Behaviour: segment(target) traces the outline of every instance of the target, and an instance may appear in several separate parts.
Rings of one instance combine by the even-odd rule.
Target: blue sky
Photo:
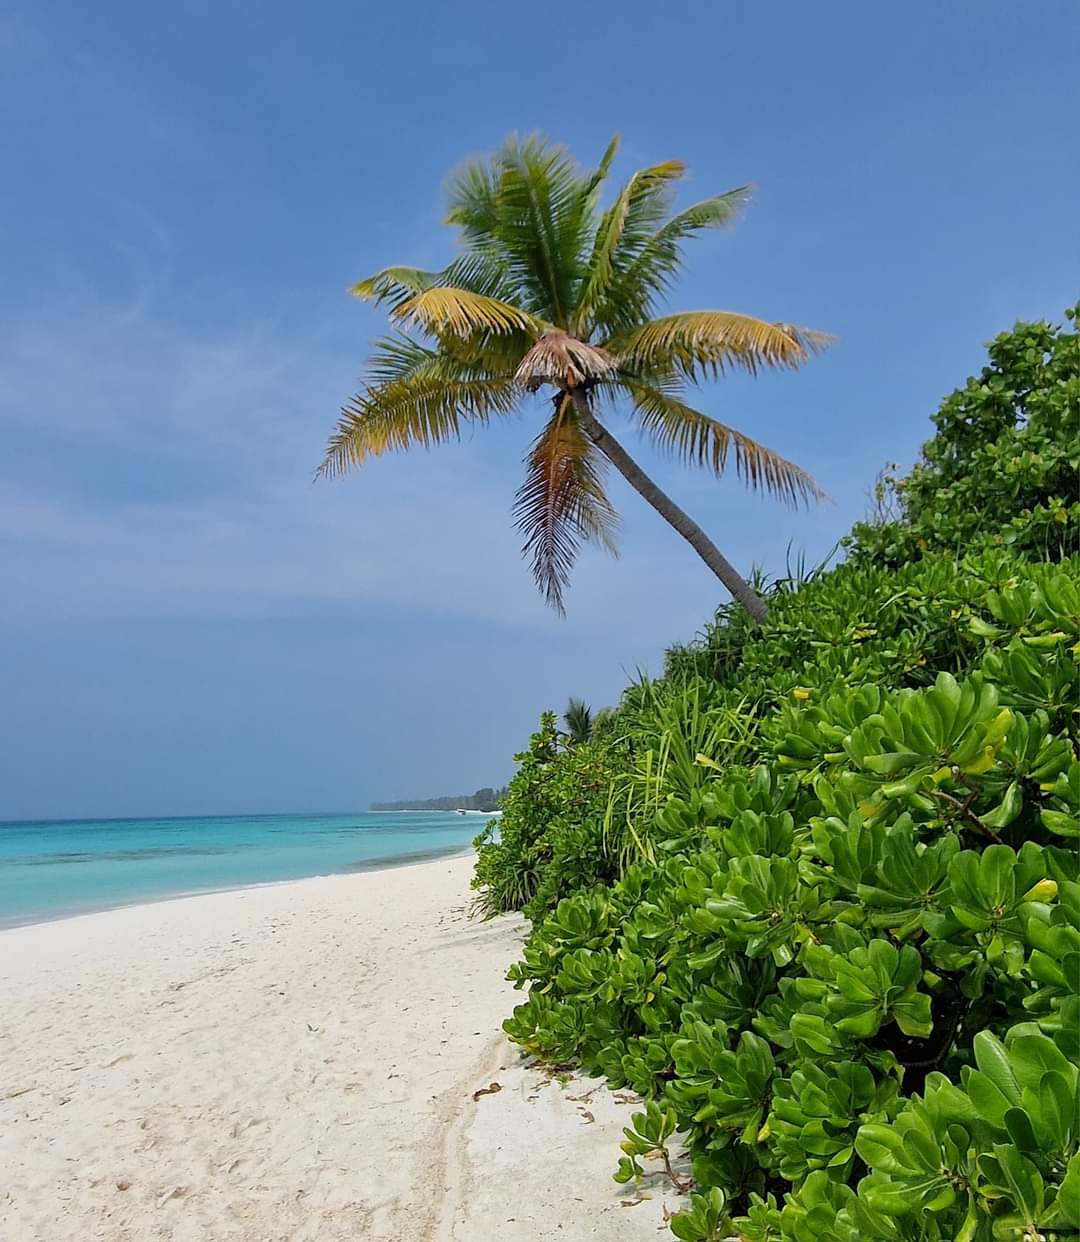
[[[821,556],[864,510],[866,489],[884,461],[911,462],[941,397],[980,365],[982,342],[1018,318],[1057,318],[1078,292],[1080,8],[1071,0],[950,2],[946,5],[655,3],[414,5],[67,2],[14,3],[0,9],[0,271],[0,818],[361,808],[374,798],[458,792],[505,779],[539,712],[577,693],[598,705],[614,700],[634,667],[655,667],[664,644],[693,634],[721,597],[717,585],[685,546],[616,481],[612,490],[624,516],[622,559],[583,556],[562,622],[536,596],[507,516],[542,405],[462,445],[379,462],[343,483],[311,485],[311,471],[381,319],[345,295],[346,285],[392,261],[440,265],[453,243],[441,220],[441,183],[458,160],[493,148],[508,131],[541,129],[593,162],[615,130],[624,136],[616,174],[672,156],[690,164],[686,200],[752,181],[760,188],[740,228],[697,243],[674,306],[720,306],[831,330],[838,344],[800,374],[727,380],[707,390],[702,406],[809,468],[836,502],[807,516],[654,458],[628,431],[629,443],[740,567],[782,568],[787,545]]]

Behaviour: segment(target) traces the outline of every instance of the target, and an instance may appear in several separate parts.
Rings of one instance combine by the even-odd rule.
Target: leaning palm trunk
[[[689,543],[730,593],[756,621],[763,622],[767,615],[767,604],[723,555],[698,524],[691,519],[635,462],[616,439],[596,418],[585,390],[579,388],[574,390],[572,396],[579,423],[589,438],[640,496]]]
[[[459,438],[463,430],[515,412],[526,396],[546,386],[554,390],[554,407],[525,457],[526,475],[513,508],[537,584],[559,613],[581,543],[594,543],[614,552],[618,517],[603,487],[608,463],[690,544],[733,596],[759,621],[766,616],[765,604],[704,533],[635,463],[596,415],[609,404],[626,414],[659,448],[720,477],[730,463],[747,484],[794,505],[824,496],[808,473],[751,438],[693,407],[688,389],[733,367],[754,374],[764,368],[797,368],[828,340],[819,332],[718,309],[655,315],[682,263],[681,243],[694,234],[731,223],[748,197],[746,187],[697,202],[672,215],[671,194],[685,167],[674,160],[635,172],[603,212],[599,194],[619,144],[612,142],[595,172],[585,173],[564,150],[537,138],[510,139],[491,160],[466,167],[452,183],[448,221],[460,229],[461,251],[441,272],[391,266],[353,287],[356,296],[386,305],[398,331],[377,343],[364,389],[343,412],[319,473],[337,475],[386,452]]]

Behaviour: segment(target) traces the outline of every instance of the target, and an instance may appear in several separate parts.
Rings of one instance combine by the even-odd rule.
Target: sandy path
[[[468,858],[168,902],[0,932],[0,1238],[2,1242],[279,1240],[453,1242],[484,1238],[656,1238],[663,1194],[636,1205],[610,1181],[627,1108],[601,1088],[585,1101],[574,1099],[596,1084],[559,1083],[524,1065],[498,1030],[515,997],[503,977],[520,937],[520,919],[479,924],[466,918]],[[503,1089],[474,1101],[471,1092],[493,1080]]]

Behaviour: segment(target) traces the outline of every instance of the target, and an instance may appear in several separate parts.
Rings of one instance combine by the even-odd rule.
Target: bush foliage
[[[555,713],[545,713],[527,751],[514,757],[519,767],[504,799],[499,822],[487,825],[473,842],[479,852],[472,886],[479,891],[477,902],[480,912],[490,915],[509,910],[523,910],[531,917],[538,917],[566,891],[615,881],[619,868],[604,847],[603,826],[614,769],[614,756],[605,747],[584,743],[571,745],[568,738],[557,730]]]
[[[905,479],[882,478],[878,498],[885,510],[898,509],[900,521],[857,524],[848,543],[854,555],[891,565],[901,564],[930,549],[962,553],[976,540],[1011,547],[1039,559],[1057,559],[1077,549],[1080,532],[1080,497],[1077,492],[1077,473],[1080,468],[1080,335],[1076,328],[1080,305],[1065,311],[1072,330],[1041,323],[1019,325],[990,342],[988,366],[945,400],[933,420],[938,433],[924,445],[922,459]]]
[[[1074,554],[1077,375],[1074,338],[1041,325],[1023,325],[991,344],[991,373],[1005,385],[999,409],[986,373],[944,402],[936,436],[903,489],[899,520],[857,527],[847,563],[773,591],[768,623],[758,632],[724,609],[694,644],[672,650],[664,678],[633,685],[586,746],[565,746],[546,717],[510,789],[500,840],[482,841],[475,882],[487,911],[526,907],[534,926],[511,979],[529,994],[504,1026],[512,1039],[545,1061],[571,1061],[643,1096],[614,1175],[621,1181],[674,1174],[669,1148],[688,1152],[696,1191],[670,1224],[676,1237],[704,1242],[900,1242],[1080,1236],[1080,693],[1080,560]]]

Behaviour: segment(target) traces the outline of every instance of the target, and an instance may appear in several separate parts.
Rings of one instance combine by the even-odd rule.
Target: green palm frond
[[[436,347],[430,347],[404,334],[399,333],[375,340],[368,360],[365,377],[368,389],[376,389],[386,384],[419,378],[445,380],[452,383],[489,379],[511,379],[523,352],[528,349],[531,339],[522,335],[502,353],[499,348],[507,337],[479,334],[470,338],[447,337],[436,341]]]
[[[611,140],[596,169],[586,176],[563,147],[555,146],[533,135],[522,140],[512,136],[489,160],[472,162],[457,170],[449,182],[447,222],[460,227],[468,258],[478,256],[510,278],[517,295],[516,300],[490,287],[482,291],[514,301],[554,323],[564,322],[576,301],[576,292],[595,221],[597,197],[619,147],[618,135]],[[452,282],[475,289],[470,281]]]
[[[760,489],[792,505],[827,499],[826,495],[807,472],[751,438],[690,407],[673,390],[672,386],[662,387],[621,377],[617,384],[632,400],[640,425],[660,449],[674,453],[683,463],[709,469],[717,476],[722,475],[732,454],[735,460],[736,473],[752,490]]]
[[[685,174],[685,166],[677,161],[670,161],[634,172],[610,208],[605,212],[597,230],[585,280],[578,298],[573,330],[579,335],[588,336],[596,309],[607,293],[613,281],[652,234],[653,229],[666,213],[670,185]]]
[[[349,292],[362,300],[378,304],[388,303],[392,315],[408,300],[419,294],[436,287],[457,287],[473,293],[510,301],[514,296],[513,286],[507,280],[505,270],[494,257],[476,251],[456,257],[443,271],[431,271],[402,265],[389,267],[352,285]]]
[[[636,326],[651,315],[657,299],[668,292],[682,265],[681,243],[689,237],[704,230],[727,227],[735,222],[749,201],[752,187],[744,186],[700,201],[678,213],[647,237],[613,280],[597,309],[595,320],[598,326],[611,333]]]
[[[464,243],[475,252],[491,252],[497,227],[498,168],[494,161],[470,160],[453,171],[448,179],[446,189],[447,209],[444,222],[459,227]]]
[[[349,292],[360,299],[378,304],[388,302],[393,309],[413,296],[440,282],[441,273],[405,266],[392,266],[382,270],[374,275],[359,281],[350,287]]]
[[[592,735],[593,727],[593,718],[592,711],[582,699],[571,697],[568,701],[563,717],[569,741],[574,744],[583,744],[589,741]]]
[[[534,577],[549,604],[563,614],[563,596],[581,542],[597,543],[616,555],[614,538],[619,520],[603,489],[602,476],[603,461],[576,421],[570,397],[564,395],[559,401],[555,413],[533,445],[526,459],[527,475],[515,498],[514,513],[517,528],[525,537],[522,553],[531,558]]]
[[[437,349],[460,366],[480,372],[501,375],[514,373],[536,340],[535,333],[521,330],[503,332],[477,331],[463,335],[441,330],[431,334]]]
[[[628,206],[618,246],[618,267],[622,269],[668,217],[674,198],[676,184],[686,176],[686,167],[684,161],[670,160],[639,170],[628,181]]]
[[[431,352],[426,364],[417,360],[411,372],[404,366],[402,378],[392,379],[365,390],[344,407],[316,475],[333,478],[358,467],[371,457],[417,445],[427,446],[460,438],[462,422],[486,423],[492,415],[511,413],[520,392],[511,376],[473,375],[463,371],[447,357]]]
[[[694,381],[706,376],[716,377],[732,366],[754,374],[764,366],[794,369],[807,361],[810,355],[825,348],[831,340],[826,334],[784,323],[772,323],[734,312],[709,310],[678,313],[649,321],[634,329],[604,342],[605,348],[617,355],[624,370],[643,377],[679,373]]]
[[[619,134],[615,134],[604,152],[596,169],[585,183],[584,192],[586,196],[592,196],[600,187],[606,179],[612,163],[621,145],[621,138]]]
[[[509,275],[505,264],[496,254],[479,251],[468,251],[455,257],[441,273],[442,278],[438,283],[448,287],[456,287],[511,303],[517,303],[518,291]]]
[[[438,351],[427,347],[403,333],[375,340],[367,364],[366,373],[371,388],[405,380],[424,374],[433,375],[448,364]],[[461,378],[461,369],[456,367],[453,378]]]
[[[594,195],[591,178],[585,177],[566,149],[533,136],[523,139],[511,138],[495,157],[499,168],[496,235],[503,258],[520,291],[522,305],[558,327],[566,328],[574,306],[577,285],[580,279],[582,259],[593,222]]]

